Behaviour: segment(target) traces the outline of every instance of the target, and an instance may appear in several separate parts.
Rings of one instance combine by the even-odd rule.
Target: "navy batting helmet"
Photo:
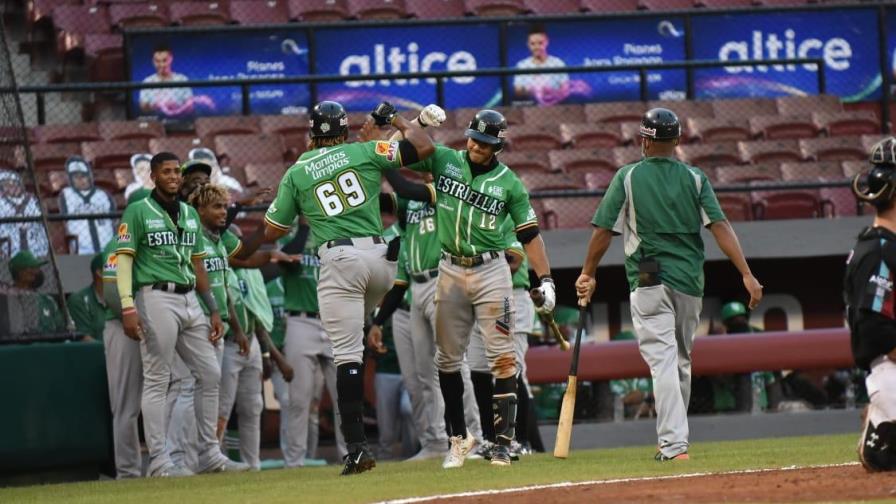
[[[342,105],[337,102],[331,101],[324,101],[315,105],[311,112],[310,121],[310,134],[311,138],[324,137],[337,137],[345,135],[348,130],[348,121],[346,113]]]
[[[474,140],[494,146],[496,151],[501,151],[504,147],[508,125],[504,116],[497,111],[485,109],[478,112],[469,124],[468,128],[465,132],[465,136]]]
[[[875,144],[871,151],[870,160],[871,168],[856,175],[853,180],[852,188],[854,193],[859,200],[866,201],[877,207],[886,206],[892,198],[896,189],[896,138],[888,137]]]
[[[681,133],[681,127],[680,122],[676,114],[669,109],[661,108],[654,108],[646,112],[641,119],[640,130],[640,136],[643,137],[661,141],[668,140],[673,140],[680,137]]]

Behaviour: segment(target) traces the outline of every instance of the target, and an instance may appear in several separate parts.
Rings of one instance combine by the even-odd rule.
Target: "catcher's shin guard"
[[[864,428],[858,446],[858,453],[859,459],[865,469],[869,471],[889,471],[896,470],[896,423],[890,422],[882,422],[876,426],[866,417]]]
[[[502,378],[496,379],[495,386],[495,393],[493,397],[493,406],[496,443],[508,447],[515,436],[516,414],[517,409],[516,376],[508,378]]]

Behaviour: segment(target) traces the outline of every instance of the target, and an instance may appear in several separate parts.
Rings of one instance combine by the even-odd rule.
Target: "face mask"
[[[45,277],[43,272],[42,271],[38,271],[35,275],[31,286],[33,289],[37,289],[41,287],[45,281]]]

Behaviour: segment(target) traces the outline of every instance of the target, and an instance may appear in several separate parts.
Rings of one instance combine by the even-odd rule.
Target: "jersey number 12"
[[[324,182],[315,187],[314,192],[324,213],[329,216],[335,216],[344,212],[346,204],[350,207],[357,207],[363,204],[366,200],[366,196],[357,175],[354,171],[349,171],[339,175],[336,179],[335,184],[331,181]]]

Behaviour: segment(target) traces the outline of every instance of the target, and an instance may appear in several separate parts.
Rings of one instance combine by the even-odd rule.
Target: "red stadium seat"
[[[845,176],[851,179],[857,174],[866,171],[869,167],[869,163],[864,160],[859,161],[857,160],[850,160],[846,161],[842,161],[841,164]]]
[[[556,128],[550,126],[530,125],[521,125],[509,128],[508,141],[508,146],[514,150],[535,150],[548,151],[552,149],[557,149],[562,147],[563,143],[559,134]]]
[[[639,0],[639,9],[646,10],[657,10],[661,11],[676,10],[685,10],[692,9],[694,6],[693,0]]]
[[[257,133],[261,132],[259,116],[219,116],[217,117],[201,117],[196,119],[194,123],[196,135],[202,138],[209,138],[214,139],[215,136],[224,134]]]
[[[353,17],[360,19],[401,19],[406,17],[406,9],[404,0],[348,0],[349,13]]]
[[[696,6],[714,9],[746,8],[759,3],[758,1],[754,2],[753,0],[696,0]]]
[[[583,123],[587,121],[583,106],[579,105],[556,105],[548,107],[522,107],[523,123],[528,124],[542,124],[549,120],[553,122],[559,121],[570,123]]]
[[[262,164],[250,163],[245,166],[246,185],[251,186],[255,186],[265,188],[270,187],[276,189],[280,182],[287,168],[286,163],[266,163]]]
[[[720,166],[715,169],[714,179],[718,185],[731,185],[742,184],[754,181],[780,181],[782,177],[781,172],[778,166],[773,164],[767,165],[734,165]]]
[[[744,195],[736,193],[718,193],[717,196],[720,206],[726,217],[730,221],[749,221],[753,219],[753,214],[751,204],[748,197]]]
[[[294,20],[311,22],[322,21],[337,21],[349,18],[349,13],[346,0],[288,0],[290,18]]]
[[[846,176],[844,173],[841,163],[836,161],[828,161],[824,162],[782,163],[780,167],[782,179],[786,181],[806,181],[829,180],[846,180]]]
[[[782,190],[768,191],[756,191],[752,193],[754,204],[754,214],[758,220],[795,219],[817,218],[822,215],[818,192],[814,190],[802,190],[798,191]],[[757,185],[756,181],[750,185]]]
[[[863,147],[859,137],[832,137],[826,138],[803,139],[799,141],[804,158],[819,161],[828,161],[863,160],[867,159],[868,155]]]
[[[215,151],[219,158],[219,163],[223,166],[229,166],[233,168],[241,168],[250,163],[284,163],[284,146],[280,135],[258,134],[260,135],[247,134],[245,135],[219,135],[214,139]]]
[[[678,157],[684,162],[699,167],[711,167],[734,164],[740,163],[741,159],[738,155],[737,151],[729,145],[721,144],[688,144],[677,146]]]
[[[522,107],[493,107],[493,109],[501,113],[507,121],[509,126],[524,124],[525,122],[522,110]],[[465,128],[481,108],[468,108],[460,108],[455,110],[455,122],[460,126]]]
[[[146,27],[163,27],[168,26],[170,22],[167,11],[167,3],[151,1],[146,3],[142,2],[136,3],[117,3],[110,5],[109,9],[111,24],[121,29],[125,28]]]
[[[574,14],[579,12],[581,6],[579,0],[524,0],[525,9],[529,12],[537,15],[552,14]]]
[[[758,138],[770,140],[778,139],[805,138],[811,138],[817,136],[818,130],[811,116],[810,115],[790,116],[783,116],[773,115],[771,116],[753,116],[749,120],[752,135]]]
[[[887,137],[879,133],[874,134],[870,134],[862,135],[860,138],[862,146],[866,153],[870,153],[873,148],[877,143],[886,138]]]
[[[106,140],[143,139],[159,138],[165,136],[165,131],[164,127],[160,122],[153,120],[146,120],[142,121],[104,121],[99,123],[99,135]]]
[[[511,16],[525,13],[525,7],[522,0],[465,0],[466,8],[467,11],[477,16]]]
[[[260,126],[262,132],[272,134],[279,134],[283,138],[284,144],[287,148],[291,150],[293,155],[297,156],[306,150],[309,139],[308,135],[309,125],[309,120],[306,114],[299,115],[270,115],[260,116]]]
[[[630,147],[617,147],[612,149],[613,156],[615,161],[615,166],[619,167],[639,161],[642,159],[642,151],[640,146],[632,146]]]
[[[442,144],[453,149],[466,149],[467,138],[464,135],[463,130],[449,130],[437,129],[432,132],[434,142]]]
[[[28,10],[26,19],[29,25],[39,23],[53,19],[53,11],[56,7],[64,5],[80,5],[80,0],[31,0],[27,2],[28,6]]]
[[[582,0],[581,3],[583,10],[591,12],[623,12],[634,11],[638,9],[638,0]]]
[[[838,97],[830,95],[818,95],[814,96],[790,96],[777,98],[776,102],[778,114],[786,116],[793,116],[808,115],[815,112],[839,112],[843,110],[841,102]]]
[[[435,0],[419,1],[413,0],[406,3],[410,14],[414,17],[421,19],[434,19],[458,17],[463,17],[465,14],[464,0]]]
[[[81,123],[77,124],[58,124],[38,126],[33,129],[33,137],[35,142],[42,143],[64,143],[88,141],[101,140],[101,135],[97,123]]]
[[[655,101],[650,101],[646,104],[648,109],[657,108],[666,108],[673,111],[683,123],[690,118],[710,118],[714,117],[714,110],[711,101],[680,101],[659,100]]]
[[[613,150],[601,149],[572,149],[570,150],[553,150],[548,153],[550,164],[553,170],[564,171],[571,173],[576,172],[604,170],[614,171],[621,165],[616,159],[613,154]]]
[[[572,124],[566,123],[560,124],[560,131],[561,139],[564,145],[568,145],[578,148],[609,148],[614,147],[623,143],[623,141],[618,124],[608,123],[576,123]]]
[[[709,118],[705,117],[699,117],[697,118],[688,118],[686,122],[689,135],[692,141],[698,141],[707,143],[718,142],[728,142],[749,140],[751,137],[749,125],[746,119]]]
[[[640,122],[642,116],[647,109],[645,103],[641,102],[607,102],[603,103],[592,103],[585,105],[585,112],[588,122]]]
[[[763,115],[774,115],[778,114],[776,102],[771,99],[754,99],[737,99],[715,100],[711,102],[712,104],[715,117],[721,119],[742,119],[754,116]]]
[[[125,140],[86,142],[82,143],[82,152],[86,160],[90,161],[96,170],[123,168],[130,168],[130,159],[133,154],[146,152],[149,147],[149,142],[145,139],[131,139]]]
[[[592,190],[599,190],[608,188],[615,174],[615,172],[607,170],[598,170],[596,171],[592,171],[584,174],[584,180],[586,188]]]
[[[850,136],[870,134],[879,134],[880,130],[880,124],[876,114],[867,110],[848,111],[831,113],[817,112],[812,114],[816,127],[828,136]]]
[[[81,155],[81,147],[79,143],[57,143],[53,144],[35,144],[30,147],[31,155],[35,171],[43,171],[57,169],[62,169],[66,160],[73,155]],[[23,149],[17,149],[16,155],[18,167],[25,167],[27,162]]]
[[[591,228],[591,223],[600,201],[598,197],[591,196],[587,197],[563,197],[543,198],[539,199],[544,210],[546,229],[576,229]]]
[[[829,187],[829,188],[819,188],[819,194],[821,201],[821,208],[822,216],[830,218],[833,217],[854,216],[866,213],[865,208],[865,204],[859,204],[850,187]]]
[[[796,140],[763,140],[765,141],[743,142],[739,142],[738,146],[742,159],[747,162],[754,164],[772,163],[793,162],[798,162],[803,160],[799,145]]]
[[[290,16],[286,0],[231,0],[229,7],[230,18],[237,23],[242,25],[265,24],[282,24],[288,22]]]
[[[542,151],[509,151],[500,153],[498,160],[518,174],[525,172],[529,172],[546,173],[551,171],[551,166],[549,162],[548,155]]]
[[[169,3],[169,11],[171,19],[174,23],[186,26],[217,25],[222,25],[229,24],[231,20],[228,11],[227,3],[223,0],[212,0],[208,1],[177,1]]]
[[[126,80],[123,47],[123,37],[118,34],[87,34],[85,37],[84,50],[88,68],[88,74],[91,81],[99,81],[114,82]]]
[[[192,137],[165,137],[163,138],[157,138],[149,140],[149,152],[153,154],[157,154],[161,152],[170,152],[182,159],[186,159],[190,150],[199,147],[204,147],[213,148],[214,144],[210,141]]]
[[[539,173],[530,173],[522,173],[520,177],[529,192],[548,190],[579,189],[583,188],[581,182],[563,173],[556,172],[552,173],[545,172]]]
[[[53,10],[53,19],[57,32],[57,41],[56,48],[59,55],[64,56],[73,51],[83,49],[85,35],[91,33],[110,33],[111,25],[106,6],[61,5]]]

